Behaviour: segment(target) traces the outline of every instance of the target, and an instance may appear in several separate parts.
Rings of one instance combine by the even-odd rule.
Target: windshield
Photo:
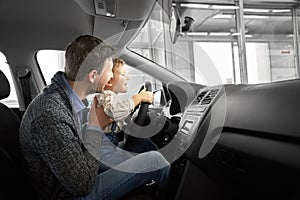
[[[161,6],[157,3],[148,21],[140,32],[127,48],[151,60],[161,66],[171,71],[190,82],[207,85],[230,84],[248,83],[252,84],[279,81],[298,78],[299,61],[299,55],[297,54],[299,43],[295,40],[298,36],[299,10],[294,8],[282,7],[276,7],[271,4],[263,5],[259,8],[253,4],[251,6],[234,4],[220,5],[209,2],[207,3],[173,3],[173,14],[167,14]],[[179,28],[176,32],[176,23],[179,23]],[[179,18],[177,21],[171,18]],[[296,15],[292,15],[295,11]]]

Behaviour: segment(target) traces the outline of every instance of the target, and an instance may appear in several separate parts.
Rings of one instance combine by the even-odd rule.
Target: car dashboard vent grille
[[[199,104],[203,98],[204,98],[208,91],[204,91],[200,93],[196,99],[196,102],[197,100]]]
[[[202,98],[201,105],[207,105],[211,103],[214,98],[215,98],[218,93],[219,89],[213,89],[209,91],[208,91],[204,94]],[[199,97],[202,93],[198,96],[199,99]]]

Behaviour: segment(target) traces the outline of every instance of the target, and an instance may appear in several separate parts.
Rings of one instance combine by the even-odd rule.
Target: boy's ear
[[[88,75],[88,80],[92,83],[94,83],[96,79],[97,73],[97,71],[95,70],[93,70],[89,72]]]

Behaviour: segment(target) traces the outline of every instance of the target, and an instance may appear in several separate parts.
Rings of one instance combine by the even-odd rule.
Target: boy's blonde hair
[[[116,67],[120,67],[124,65],[125,65],[125,61],[123,59],[119,58],[114,58],[113,61],[113,67],[112,71],[114,72],[114,70]]]

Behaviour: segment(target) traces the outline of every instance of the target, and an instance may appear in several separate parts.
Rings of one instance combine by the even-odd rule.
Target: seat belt
[[[30,72],[27,68],[25,72],[23,75],[18,74],[20,75],[18,77],[19,79],[21,84],[22,90],[23,95],[25,104],[25,111],[26,109],[30,103],[32,99],[31,94],[30,85],[29,81],[31,76],[31,70]]]

